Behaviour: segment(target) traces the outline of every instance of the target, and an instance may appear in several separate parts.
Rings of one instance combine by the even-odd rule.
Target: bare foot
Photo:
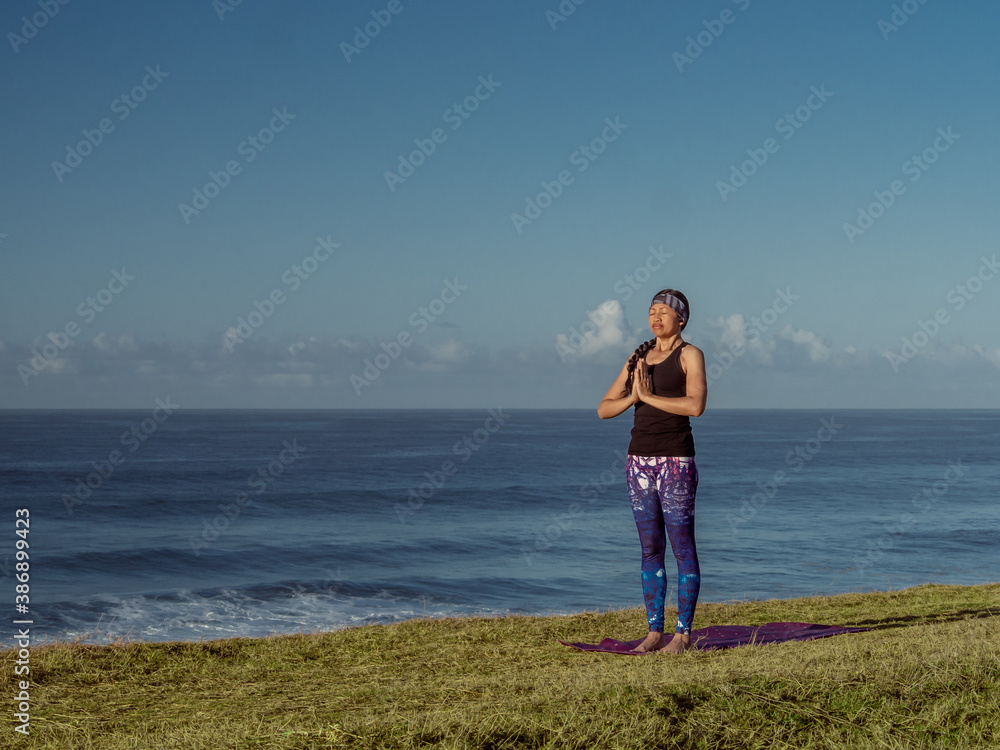
[[[657,653],[670,653],[679,654],[692,648],[690,635],[683,635],[676,632],[670,642],[656,649]]]
[[[664,635],[660,632],[650,631],[642,643],[631,650],[642,653],[649,653],[660,650],[664,643]]]

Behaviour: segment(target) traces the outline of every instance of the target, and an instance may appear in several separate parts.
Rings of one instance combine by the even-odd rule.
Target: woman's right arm
[[[638,402],[638,396],[634,384],[631,394],[627,396],[622,396],[628,376],[628,363],[626,363],[616,380],[600,403],[597,410],[598,416],[603,419],[613,418],[621,414]]]

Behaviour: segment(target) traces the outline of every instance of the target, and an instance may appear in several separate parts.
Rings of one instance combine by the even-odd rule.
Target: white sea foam
[[[436,618],[469,615],[497,616],[511,613],[504,609],[485,609],[428,600],[416,601],[381,590],[372,596],[351,596],[322,591],[310,591],[303,588],[297,592],[294,588],[263,598],[245,590],[225,589],[212,592],[181,591],[157,596],[145,595],[100,598],[56,608],[64,627],[51,635],[56,640],[66,639],[98,644],[121,639],[140,641],[210,640],[234,637],[260,637],[283,634],[324,632],[362,625],[387,624],[419,617]]]

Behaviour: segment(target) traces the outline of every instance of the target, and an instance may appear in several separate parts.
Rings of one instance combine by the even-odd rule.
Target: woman
[[[642,344],[632,355],[597,409],[601,419],[616,417],[635,405],[634,420],[627,462],[628,489],[642,549],[641,577],[650,633],[634,651],[681,653],[690,647],[692,621],[700,587],[700,573],[694,537],[694,505],[698,476],[689,417],[704,413],[707,391],[703,352],[680,337],[689,319],[689,303],[684,294],[668,288],[655,295],[649,308],[649,326],[655,338]],[[678,620],[673,638],[667,643],[664,636],[664,609],[666,592],[665,551],[667,537],[678,565]]]

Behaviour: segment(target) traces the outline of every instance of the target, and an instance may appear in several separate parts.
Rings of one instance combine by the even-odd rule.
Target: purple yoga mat
[[[806,623],[784,622],[774,622],[759,626],[747,626],[735,625],[715,626],[692,631],[692,644],[699,650],[708,651],[744,645],[760,645],[793,641],[804,641],[836,635],[870,630],[870,628],[833,626]],[[643,638],[625,642],[607,638],[599,644],[571,643],[559,640],[562,644],[579,650],[634,655],[645,655],[632,649],[642,642]]]

